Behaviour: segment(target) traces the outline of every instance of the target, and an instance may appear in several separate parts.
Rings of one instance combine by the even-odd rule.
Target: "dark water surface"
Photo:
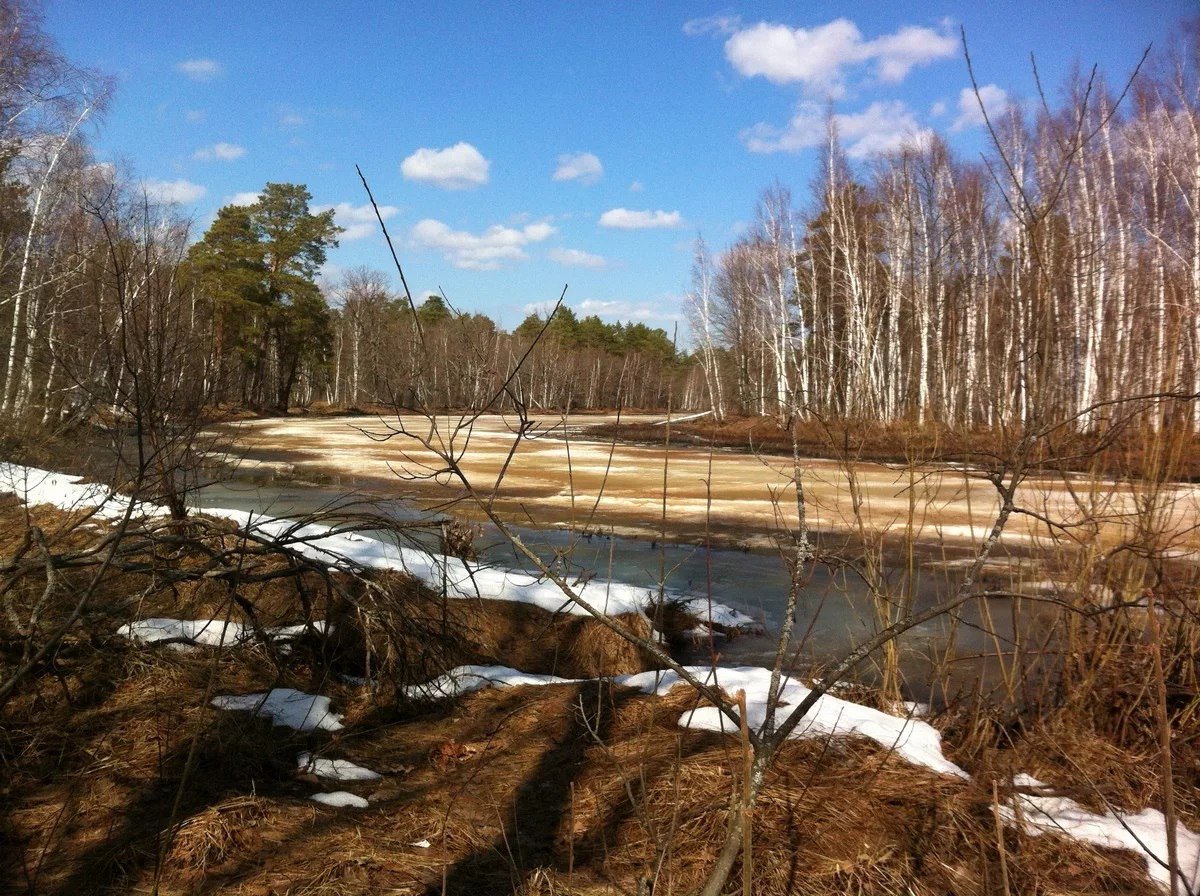
[[[721,665],[769,665],[774,661],[779,626],[786,611],[789,577],[785,562],[773,552],[715,548],[606,534],[581,535],[564,530],[514,527],[522,540],[548,562],[574,577],[591,575],[645,587],[648,593],[688,593],[728,605],[762,622],[767,635],[748,635],[685,647],[681,660],[705,663],[716,652]],[[1008,600],[991,598],[985,608],[973,600],[963,607],[956,620],[941,617],[910,630],[901,641],[901,665],[909,698],[937,703],[974,688],[981,679],[988,686],[997,678],[996,650],[1009,648],[1014,628]],[[806,670],[834,660],[876,632],[879,626],[868,589],[856,575],[817,566],[799,594],[794,644],[788,665]],[[345,489],[239,479],[206,486],[195,498],[201,506],[256,511],[287,518],[348,505]],[[944,599],[958,587],[963,568],[929,564],[916,567],[911,577],[903,569],[884,569],[889,595],[911,600],[917,610]],[[530,564],[515,552],[494,527],[484,526],[477,542],[483,563],[530,570]],[[370,496],[370,509],[403,522],[431,518],[410,500]],[[869,684],[879,678],[876,657],[860,666],[858,677]],[[432,548],[437,546],[436,530],[413,536]],[[953,639],[953,660],[945,662]],[[937,688],[930,687],[933,678],[943,681]]]

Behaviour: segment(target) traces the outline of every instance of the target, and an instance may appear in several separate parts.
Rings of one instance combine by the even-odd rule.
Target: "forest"
[[[981,159],[958,158],[940,135],[851,166],[831,118],[818,178],[799,199],[779,182],[764,189],[744,236],[719,249],[696,241],[692,283],[685,300],[690,334],[577,317],[565,301],[517,380],[522,402],[539,409],[624,407],[827,418],[981,427],[1067,417],[1084,429],[1098,425],[1096,407],[1130,396],[1200,391],[1200,150],[1195,59],[1185,55],[1146,64],[1126,85],[1081,71],[1051,99],[1006,109],[987,120],[994,145]],[[318,275],[339,234],[331,212],[313,214],[304,185],[267,183],[252,205],[226,205],[202,234],[175,207],[152,201],[129,174],[94,160],[88,139],[112,88],[102,75],[73,67],[43,34],[9,31],[2,91],[0,310],[0,403],[5,413],[61,420],[124,405],[136,370],[148,371],[187,408],[241,407],[279,410],[309,404],[466,407],[497,386],[541,329],[533,315],[511,332],[438,296],[408,297],[382,271],[359,267],[328,281]],[[428,331],[431,352],[419,359],[413,351],[418,322]],[[1195,403],[1182,416],[1197,425]]]
[[[0,893],[375,894],[558,896],[944,894],[1200,895],[1200,68],[1200,27],[1190,24],[1122,76],[1081,67],[1028,98],[989,104],[963,31],[910,26],[868,41],[848,18],[800,29],[721,16],[685,23],[679,40],[719,34],[731,66],[747,41],[836,37],[860,59],[882,59],[873,88],[916,67],[916,44],[961,57],[980,153],[950,124],[865,153],[830,100],[808,184],[766,183],[737,228],[663,243],[690,267],[677,326],[649,302],[578,302],[570,284],[547,283],[507,330],[482,297],[408,288],[423,247],[386,229],[398,201],[349,169],[378,261],[340,268],[335,254],[352,235],[344,204],[323,207],[286,169],[198,221],[100,148],[117,79],[73,63],[22,0],[0,0]],[[493,225],[479,235],[427,218],[451,266],[456,244],[512,260],[552,224]],[[489,161],[467,143],[415,152],[398,165],[415,191],[434,157],[466,160],[439,199],[487,183]],[[679,212],[588,209],[588,228],[684,230]],[[548,184],[595,185],[599,157],[563,155]],[[215,59],[186,59],[174,68],[192,86],[218,77]],[[590,271],[611,270],[609,258],[555,245]]]

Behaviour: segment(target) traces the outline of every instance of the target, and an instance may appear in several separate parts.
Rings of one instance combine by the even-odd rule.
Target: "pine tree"
[[[192,248],[191,259],[198,284],[212,304],[218,361],[234,357],[241,371],[241,399],[252,403],[269,402],[277,409],[286,410],[301,373],[322,363],[330,345],[330,312],[314,279],[341,230],[334,222],[331,209],[314,215],[309,209],[310,194],[303,185],[268,183],[253,205],[223,207],[205,237]]]

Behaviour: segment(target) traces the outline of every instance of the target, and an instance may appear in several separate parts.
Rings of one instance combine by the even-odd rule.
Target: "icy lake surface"
[[[652,539],[594,534],[587,538],[561,529],[516,528],[522,540],[573,582],[592,579],[620,582],[655,594],[663,581],[668,592],[687,594],[735,608],[764,624],[767,634],[712,641],[702,638],[684,652],[685,661],[706,661],[716,649],[721,666],[768,665],[775,654],[775,635],[786,608],[789,578],[785,564],[776,553],[672,543]],[[797,638],[803,638],[802,662],[833,660],[877,630],[869,592],[857,577],[817,567],[798,598]],[[234,480],[206,487],[195,498],[201,506],[232,508],[290,518],[346,503],[343,489]],[[950,622],[936,619],[906,634],[902,662],[910,695],[919,700],[930,698],[927,682],[933,660],[948,644]],[[955,586],[962,568],[930,565],[916,570],[911,586],[916,607],[928,606]],[[968,605],[954,639],[957,655],[977,657],[994,645],[981,629],[978,608]],[[484,527],[477,544],[482,548],[482,561],[504,569],[532,568],[492,527]],[[423,518],[418,507],[401,499],[373,499],[369,507],[401,521]],[[991,615],[1002,639],[1010,636],[1008,601],[992,600]],[[956,671],[964,686],[983,668],[983,660],[956,663]],[[905,587],[904,570],[887,570],[889,586],[900,595]],[[873,672],[868,664],[861,672],[869,681]],[[426,534],[425,541],[432,546],[436,536]]]

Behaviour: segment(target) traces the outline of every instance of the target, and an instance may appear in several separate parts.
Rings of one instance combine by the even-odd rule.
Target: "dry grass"
[[[691,893],[702,881],[722,840],[727,807],[739,783],[741,759],[734,739],[678,729],[676,721],[696,700],[683,688],[662,699],[593,684],[478,692],[455,703],[398,714],[365,691],[326,681],[321,689],[347,717],[348,729],[336,735],[297,735],[239,713],[221,713],[206,706],[207,695],[305,683],[312,670],[296,669],[284,679],[257,651],[249,649],[221,653],[130,650],[108,655],[72,675],[112,681],[109,692],[73,706],[51,688],[32,689],[5,717],[7,881],[5,892],[60,893],[139,892],[151,886],[158,861],[161,893],[441,893],[629,893],[649,877],[658,892]],[[1012,750],[986,749],[968,758],[976,781],[969,785],[916,769],[866,741],[796,742],[787,746],[769,777],[753,817],[755,894],[905,893],[928,894],[1002,892],[990,785],[1018,767],[1062,781],[1072,767],[1035,764],[1064,733],[1049,730]],[[1011,893],[1154,893],[1137,858],[1006,830],[1002,833]],[[382,783],[334,785],[296,777],[294,754],[314,747],[331,756],[350,758],[386,775]],[[318,808],[306,796],[321,788],[354,790],[372,800],[365,811]],[[1122,756],[1098,743],[1080,762],[1118,764]],[[1111,789],[1104,797],[1130,808],[1146,795]]]
[[[890,423],[859,421],[834,423],[830,431],[815,421],[794,422],[796,442],[802,457],[900,463],[908,461],[1002,456],[1015,444],[1021,433],[1003,433],[986,429],[965,431],[936,424]],[[1159,478],[1161,463],[1139,427],[1129,427],[1118,433],[1065,433],[1038,446],[1042,453],[1033,459],[1037,462],[1069,457],[1077,460],[1060,465],[1065,469],[1098,472],[1118,478]],[[770,416],[730,417],[720,425],[708,418],[671,424],[670,442],[792,456],[793,432]],[[588,434],[602,440],[617,440],[661,446],[666,438],[666,427],[650,423],[611,423],[593,427]],[[1200,435],[1180,433],[1179,458],[1171,474],[1188,482],[1200,481]]]
[[[202,566],[204,551],[153,556],[155,571],[115,575],[103,584],[79,631],[25,684],[0,717],[0,892],[57,894],[130,892],[276,894],[437,893],[589,894],[696,891],[721,847],[730,799],[739,792],[742,761],[735,739],[677,728],[696,698],[682,689],[660,699],[598,683],[489,691],[432,707],[397,704],[394,688],[465,662],[494,662],[573,678],[641,671],[647,660],[593,620],[492,601],[444,601],[398,574],[355,580],[312,573],[260,583],[175,582],[167,572]],[[1156,892],[1137,856],[996,827],[993,799],[1018,771],[1037,775],[1092,809],[1159,807],[1164,796],[1153,702],[1153,664],[1144,611],[1130,608],[1070,625],[1069,654],[1040,702],[965,706],[939,721],[953,759],[973,773],[968,784],[911,767],[872,743],[854,740],[791,742],[772,767],[752,819],[754,894],[1148,894]],[[335,638],[302,641],[288,656],[257,642],[227,651],[143,649],[110,635],[122,620],[153,615],[254,620],[263,626],[326,618],[335,625]],[[1180,819],[1200,829],[1200,715],[1193,622],[1181,614],[1162,640]],[[211,696],[289,686],[329,696],[348,727],[337,734],[299,735],[244,714],[212,710]],[[380,783],[338,785],[298,775],[294,759],[301,749],[353,760],[385,775]],[[39,509],[36,521],[77,549],[99,536],[94,530],[70,529],[71,517]],[[324,809],[307,798],[318,789],[349,789],[371,800],[367,811]],[[23,513],[0,505],[0,552],[19,548]],[[336,673],[368,671],[381,678],[375,690],[347,685]],[[41,582],[35,575],[9,595],[23,607],[40,593]],[[51,622],[65,611],[67,588],[45,617]],[[261,571],[282,568],[288,561],[261,557]],[[207,545],[231,544],[232,533],[216,531]],[[1180,591],[1173,603],[1186,609],[1195,598]],[[67,586],[82,584],[82,572],[66,574]],[[640,617],[623,621],[645,635]]]

